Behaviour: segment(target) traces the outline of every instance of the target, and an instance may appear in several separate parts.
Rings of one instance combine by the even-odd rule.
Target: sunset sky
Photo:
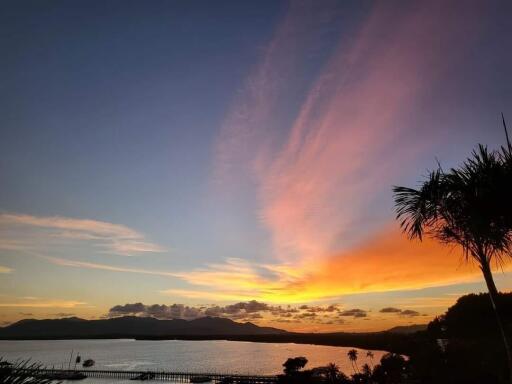
[[[124,314],[188,319],[210,315],[301,331],[376,331],[398,325],[423,324],[440,314],[462,294],[486,290],[477,266],[464,264],[458,249],[441,246],[433,241],[411,242],[402,235],[394,218],[392,185],[415,186],[438,161],[446,168],[459,164],[479,142],[495,148],[504,142],[500,112],[512,123],[512,1],[251,1],[9,0],[0,2],[0,326],[24,318],[50,318],[73,316],[93,319]],[[512,290],[512,271],[507,266],[495,273],[498,289]]]

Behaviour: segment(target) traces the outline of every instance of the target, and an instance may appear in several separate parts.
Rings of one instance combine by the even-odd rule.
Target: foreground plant
[[[5,384],[46,384],[55,383],[55,381],[49,378],[45,378],[41,371],[43,369],[42,365],[36,363],[32,363],[28,360],[11,363],[1,358],[0,359],[0,383]]]

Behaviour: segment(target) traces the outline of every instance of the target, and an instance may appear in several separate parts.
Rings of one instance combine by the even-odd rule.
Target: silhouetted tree
[[[283,363],[284,371],[285,375],[292,375],[296,373],[301,369],[305,367],[308,361],[305,357],[297,357],[293,358],[288,358],[284,364]]]
[[[329,363],[325,368],[325,373],[326,379],[328,383],[337,383],[340,373],[339,367],[334,363]]]
[[[372,376],[375,381],[380,384],[397,384],[402,382],[404,377],[404,372],[406,368],[406,361],[401,355],[393,353],[386,353],[381,359],[380,364],[376,365]]]
[[[352,379],[351,384],[368,384],[368,381],[369,379],[365,374],[361,373],[356,373],[352,375]]]
[[[374,366],[374,362],[373,361],[374,355],[372,351],[367,351],[366,355],[368,359],[369,358],[370,359],[372,367]]]
[[[366,362],[362,367],[361,372],[362,370],[362,374],[367,375],[365,376],[371,377],[372,373],[372,369]]]
[[[349,358],[351,362],[354,372],[354,373],[358,373],[359,372],[359,368],[358,370],[357,366],[358,350],[352,349],[348,351],[347,355]]]
[[[499,331],[495,325],[496,321],[492,306],[489,299],[489,294],[470,294],[460,297],[455,304],[448,308],[444,314],[431,321],[428,326],[428,330],[431,335],[440,338],[471,338],[475,339],[480,338],[490,338],[500,337]],[[501,318],[504,324],[512,324],[512,293],[500,293],[497,300]]]
[[[503,147],[501,152],[491,151],[481,144],[460,167],[444,172],[440,166],[431,173],[418,189],[403,187],[394,187],[397,217],[403,230],[411,238],[421,239],[426,234],[444,243],[461,245],[466,261],[471,258],[477,262],[483,274],[506,351],[509,368],[509,376],[512,381],[512,356],[503,324],[497,307],[498,293],[491,271],[491,262],[501,265],[504,258],[512,255],[512,219],[510,198],[512,194],[512,147],[507,139],[507,147]]]
[[[329,363],[327,366],[315,368],[311,370],[321,377],[321,381],[330,384],[339,384],[350,383],[350,381],[344,373],[340,371],[339,367],[334,363]]]

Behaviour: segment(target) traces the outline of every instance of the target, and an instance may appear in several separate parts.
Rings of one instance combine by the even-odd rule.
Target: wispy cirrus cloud
[[[306,2],[289,10],[259,64],[249,76],[247,83],[229,112],[217,142],[216,175],[229,176],[226,189],[249,175],[255,186],[259,207],[256,215],[268,230],[273,246],[273,265],[277,270],[284,264],[284,270],[277,278],[261,281],[256,278],[242,281],[243,285],[259,284],[259,291],[280,300],[311,300],[358,292],[376,292],[446,284],[474,279],[477,271],[458,267],[457,256],[446,257],[448,250],[431,242],[420,245],[410,243],[394,230],[389,229],[392,218],[391,185],[412,168],[417,157],[436,146],[436,136],[414,129],[414,113],[425,107],[422,102],[444,69],[454,66],[480,32],[470,24],[479,17],[478,7],[465,9],[463,18],[450,5],[433,2],[407,5],[398,9],[385,3],[376,4],[359,26],[344,34],[354,37],[333,46],[315,81],[306,88],[305,96],[295,109],[287,102],[293,96],[288,85],[302,82],[302,72],[295,63],[312,54],[320,26],[330,22],[320,13],[308,12]],[[214,278],[204,280],[211,288],[209,292],[227,293]],[[284,109],[289,112],[289,120],[278,117]],[[299,39],[300,32],[310,35],[311,39]],[[227,270],[221,280],[229,281]]]
[[[460,262],[458,250],[445,247],[433,241],[417,242],[411,243],[396,230],[385,230],[359,247],[319,260],[315,268],[302,269],[284,264],[273,265],[252,263],[241,259],[229,259],[224,263],[208,264],[201,268],[184,271],[172,271],[148,269],[67,259],[34,254],[37,257],[59,266],[168,277],[184,281],[189,287],[160,290],[160,293],[171,297],[182,297],[187,299],[216,301],[261,300],[271,303],[301,303],[318,300],[332,300],[348,294],[413,290],[419,288],[441,286],[464,282],[472,282],[480,279],[479,271],[470,265],[465,265]],[[418,298],[421,302],[417,307],[432,306],[434,298]],[[441,307],[454,302],[455,296],[441,299]],[[399,304],[411,307],[416,306],[412,298],[408,301]],[[509,271],[510,265],[506,265],[504,270]]]
[[[202,268],[189,271],[167,271],[91,262],[48,256],[35,252],[30,252],[31,255],[55,265],[74,268],[100,270],[112,272],[148,275],[168,277],[179,279],[189,284],[193,288],[185,289],[171,289],[163,290],[159,293],[170,296],[217,301],[234,301],[244,299],[271,298],[274,302],[285,299],[275,293],[283,289],[294,276],[286,276],[282,270],[278,276],[271,266],[250,263],[240,259],[228,259],[224,264],[209,264]],[[283,294],[288,294],[284,290]]]
[[[430,5],[406,7],[400,12],[393,12],[385,5],[381,4],[376,6],[356,35],[354,42],[348,46],[342,43],[335,49],[299,111],[285,143],[281,148],[268,156],[259,172],[262,221],[271,231],[276,256],[280,259],[307,262],[327,256],[333,252],[348,249],[389,221],[390,212],[382,209],[383,201],[377,201],[383,186],[388,190],[392,180],[400,176],[420,152],[430,148],[432,140],[425,140],[419,131],[410,136],[411,114],[439,71],[451,59],[442,53],[449,45],[440,44],[433,36],[440,27],[447,33],[447,40],[463,37],[457,30],[457,22],[439,13],[439,8]],[[456,48],[461,52],[465,47],[460,45]]]
[[[297,2],[290,2],[287,13],[277,27],[273,37],[263,50],[263,57],[248,76],[242,88],[237,94],[236,100],[229,109],[218,138],[215,144],[215,159],[214,178],[223,189],[228,188],[235,182],[240,182],[240,173],[253,172],[262,165],[259,160],[264,161],[279,142],[278,134],[281,125],[289,123],[287,117],[283,115],[283,102],[299,103],[304,91],[304,86],[297,76],[304,77],[304,70],[312,65],[313,61],[318,60],[319,48],[326,44],[326,34],[331,32],[331,23],[341,12],[333,7],[336,2],[328,0],[321,3],[309,1]]]
[[[177,273],[177,276],[192,285],[207,287],[211,293],[228,294],[233,293],[237,293],[246,297],[269,299],[273,296],[279,296],[278,293],[284,286],[295,278],[285,271],[276,269],[271,266],[256,263],[252,263],[242,259],[231,258],[222,263],[218,263],[208,264],[203,268],[190,271]]]
[[[12,272],[15,271],[11,268],[3,266],[0,265],[0,274],[7,274]]]
[[[92,269],[109,271],[114,272],[118,272],[131,273],[151,275],[173,277],[180,277],[177,273],[156,270],[152,270],[140,268],[136,268],[120,266],[98,263],[94,263],[75,260],[72,260],[55,257],[46,256],[38,254],[32,254],[35,256],[45,260],[53,264],[61,266],[77,268]]]
[[[20,300],[15,301],[5,302],[0,302],[0,308],[74,308],[86,305],[88,303],[74,300],[32,300],[28,301]]]
[[[98,248],[102,252],[128,256],[150,252],[165,252],[164,248],[146,240],[144,235],[135,230],[123,225],[96,220],[72,218],[59,216],[46,217],[21,214],[2,213],[0,217],[0,249],[17,250],[34,249],[41,245],[56,245],[86,243]]]

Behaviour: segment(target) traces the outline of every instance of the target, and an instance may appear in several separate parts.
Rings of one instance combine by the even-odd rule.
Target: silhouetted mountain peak
[[[397,326],[387,330],[387,332],[404,334],[408,334],[426,330],[428,326],[428,324],[414,324],[410,325],[402,326]]]
[[[74,317],[69,318],[40,320],[26,319],[0,329],[0,338],[39,339],[72,338],[138,337],[189,336],[208,335],[249,335],[282,334],[287,332],[279,329],[267,327],[260,327],[251,323],[239,323],[226,318],[206,317],[190,320],[177,319],[161,320],[151,317],[125,316],[98,320],[86,320]]]

